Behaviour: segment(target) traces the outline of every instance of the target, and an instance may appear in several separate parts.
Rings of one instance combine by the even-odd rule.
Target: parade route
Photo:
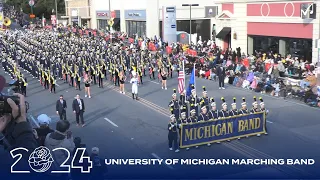
[[[198,149],[192,148],[188,151],[182,149],[178,154],[168,150],[167,124],[169,120],[168,104],[171,99],[172,89],[177,89],[178,82],[176,72],[173,78],[168,80],[168,90],[161,89],[161,85],[157,80],[151,81],[144,77],[144,84],[139,86],[139,101],[133,100],[131,96],[131,87],[130,83],[125,83],[126,94],[120,94],[118,88],[109,81],[104,81],[104,88],[98,88],[96,84],[91,86],[92,98],[84,98],[84,88],[81,92],[58,80],[55,95],[44,89],[37,80],[32,78],[27,72],[23,72],[28,79],[27,100],[30,104],[29,112],[35,119],[40,114],[44,113],[57,120],[58,116],[55,113],[55,104],[61,94],[68,103],[67,118],[72,124],[73,136],[80,136],[89,149],[96,146],[100,148],[101,156],[107,158],[154,158],[158,159],[175,158],[187,159],[191,157],[196,159],[211,158],[255,158],[262,159],[285,158],[312,158],[316,160],[320,158],[319,152],[320,148],[319,144],[320,134],[318,130],[320,126],[318,115],[320,111],[304,105],[285,100],[251,92],[228,85],[225,90],[219,90],[217,82],[196,78],[196,85],[198,97],[202,96],[202,86],[206,86],[209,97],[214,97],[218,108],[222,107],[220,97],[225,98],[229,105],[235,96],[238,101],[238,109],[242,97],[246,97],[249,109],[253,100],[253,96],[262,96],[270,112],[268,116],[267,126],[269,135],[263,135],[259,137],[252,137],[215,144],[210,147],[202,146]],[[217,176],[228,177],[233,174],[248,173],[252,176],[266,174],[266,178],[279,177],[291,177],[288,175],[313,175],[319,167],[313,166],[302,169],[298,166],[287,166],[277,167],[255,166],[255,170],[251,167],[234,168],[230,166],[218,166],[213,168]],[[86,108],[84,115],[86,126],[82,128],[77,127],[71,105],[72,101],[77,93],[83,98]],[[187,171],[192,167],[185,166],[163,166],[160,173],[179,174],[183,168]],[[192,166],[193,172],[195,168],[200,172],[214,167]],[[110,173],[122,173],[116,169],[111,168]],[[1,71],[1,75],[5,76],[8,81],[8,76]],[[52,123],[52,128],[56,127]],[[151,170],[146,168],[146,172]],[[189,177],[192,178],[192,172]]]

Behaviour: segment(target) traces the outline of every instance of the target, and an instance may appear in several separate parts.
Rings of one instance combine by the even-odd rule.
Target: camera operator
[[[7,102],[11,108],[12,110],[11,114],[4,114],[0,115],[0,134],[2,133],[3,135],[0,139],[1,144],[5,145],[5,149],[9,150],[19,147],[23,147],[30,150],[33,150],[38,147],[37,141],[36,140],[33,134],[32,128],[26,117],[26,108],[25,97],[21,94],[15,93],[12,95],[19,97],[20,101],[20,105],[18,105],[12,100],[13,99],[7,98]]]

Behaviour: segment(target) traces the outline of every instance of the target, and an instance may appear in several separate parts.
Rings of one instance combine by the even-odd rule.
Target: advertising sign
[[[162,10],[162,19],[163,35],[163,39],[164,41],[169,43],[169,44],[177,42],[177,32],[176,15],[176,7],[174,6],[170,6],[172,7],[163,7]]]

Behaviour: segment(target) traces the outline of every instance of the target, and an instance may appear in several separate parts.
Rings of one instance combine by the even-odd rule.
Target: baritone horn
[[[7,26],[8,28],[11,24],[11,22],[10,18],[6,17],[5,16],[3,25]]]

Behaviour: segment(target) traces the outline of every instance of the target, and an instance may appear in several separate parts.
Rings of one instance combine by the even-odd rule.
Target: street
[[[29,117],[34,119],[41,114],[47,114],[53,119],[51,126],[54,130],[58,116],[55,112],[55,104],[61,94],[68,104],[67,118],[71,123],[74,137],[79,136],[90,152],[92,147],[99,147],[101,157],[109,159],[114,158],[140,158],[162,158],[200,159],[209,158],[215,159],[232,158],[236,159],[243,158],[272,159],[279,158],[283,159],[290,158],[296,159],[305,158],[315,159],[316,164],[312,166],[188,166],[135,166],[108,167],[110,175],[119,178],[140,178],[143,171],[146,177],[151,178],[179,177],[184,176],[191,178],[207,178],[209,173],[214,174],[214,177],[228,178],[242,177],[259,178],[292,178],[309,177],[318,173],[319,163],[318,164],[320,145],[319,147],[320,134],[319,109],[312,108],[300,103],[253,92],[227,85],[225,90],[219,90],[217,82],[196,78],[197,96],[202,97],[202,86],[206,86],[209,97],[214,97],[218,108],[222,107],[220,97],[225,97],[229,107],[233,97],[237,98],[239,109],[242,96],[246,98],[249,110],[253,101],[253,96],[263,97],[266,107],[270,111],[267,120],[268,135],[263,135],[259,137],[252,137],[215,144],[210,147],[202,146],[198,149],[192,148],[188,151],[182,149],[178,154],[168,150],[168,136],[167,125],[169,118],[168,104],[174,89],[178,86],[177,74],[175,72],[173,78],[168,80],[168,90],[161,89],[161,84],[156,80],[150,81],[148,77],[144,77],[144,84],[139,86],[139,101],[132,100],[130,83],[125,84],[126,94],[120,94],[118,89],[109,80],[104,82],[104,89],[98,88],[96,84],[91,86],[92,99],[84,98],[84,87],[81,83],[82,92],[78,91],[61,81],[57,81],[56,94],[51,94],[48,90],[44,90],[40,83],[25,72],[23,72],[28,79],[27,100],[30,104]],[[76,126],[75,117],[72,111],[72,101],[78,92],[84,100],[86,108],[84,116],[86,126],[82,128]],[[1,74],[9,81],[8,76],[1,70]],[[186,78],[186,85],[188,85],[189,78]],[[122,173],[127,169],[129,173]]]

